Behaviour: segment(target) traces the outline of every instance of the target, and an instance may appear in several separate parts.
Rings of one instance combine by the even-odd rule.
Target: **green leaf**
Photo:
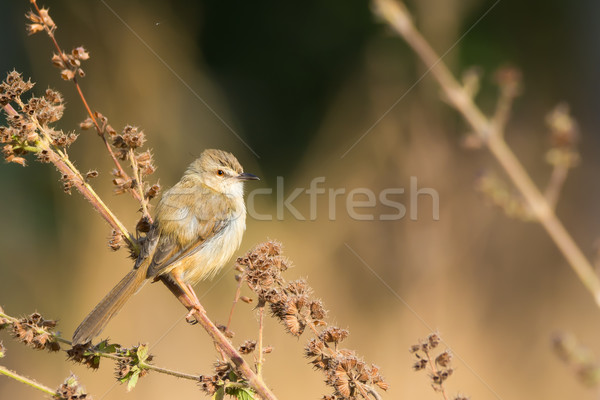
[[[141,362],[145,362],[148,355],[148,346],[145,344],[140,344],[137,349],[137,356],[139,361]]]
[[[131,372],[131,375],[128,380],[127,385],[127,391],[131,391],[136,385],[138,380],[140,371],[138,370]]]
[[[226,389],[226,393],[229,395],[234,397],[239,400],[255,400],[254,393],[251,389],[248,388],[230,387]]]

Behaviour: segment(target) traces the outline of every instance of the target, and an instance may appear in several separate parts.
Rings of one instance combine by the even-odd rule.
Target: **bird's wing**
[[[171,265],[184,258],[200,250],[206,241],[220,232],[231,219],[230,207],[223,207],[223,195],[203,193],[197,197],[202,199],[202,205],[198,207],[181,208],[177,210],[177,220],[163,221],[165,226],[161,228],[160,222],[156,225],[160,235],[154,251],[148,272],[147,277],[157,277]],[[193,231],[193,235],[186,238],[180,233]],[[165,224],[169,224],[168,230]]]

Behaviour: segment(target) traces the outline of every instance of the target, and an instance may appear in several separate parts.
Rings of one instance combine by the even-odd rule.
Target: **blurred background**
[[[570,331],[599,356],[600,311],[540,226],[510,219],[475,190],[475,180],[485,171],[500,171],[486,150],[470,151],[460,145],[468,130],[461,118],[440,99],[440,90],[429,76],[417,82],[426,70],[407,46],[373,16],[368,1],[241,2],[223,1],[104,1],[43,0],[58,26],[57,38],[66,51],[83,44],[91,53],[81,85],[93,109],[102,112],[118,131],[127,123],[143,127],[159,167],[154,177],[165,189],[177,181],[188,164],[206,148],[220,148],[233,152],[248,171],[262,178],[247,189],[272,189],[272,194],[255,196],[257,212],[274,216],[270,221],[250,218],[239,256],[266,238],[279,239],[296,267],[287,272],[289,280],[305,276],[330,311],[330,320],[352,333],[344,344],[369,361],[378,364],[391,387],[384,399],[436,398],[425,372],[414,373],[408,347],[437,329],[456,356],[454,374],[446,385],[449,394],[463,393],[477,399],[556,398],[597,399],[598,391],[584,387],[551,351],[551,337],[555,331]],[[496,68],[509,64],[521,69],[525,82],[508,127],[507,140],[541,189],[546,185],[551,169],[543,160],[550,144],[544,118],[559,102],[567,101],[581,129],[581,164],[570,174],[556,212],[587,255],[595,260],[600,192],[597,182],[600,85],[600,4],[593,0],[529,2],[510,0],[421,0],[407,2],[419,28],[440,55],[451,49],[444,59],[457,76],[473,65],[483,72],[478,103],[491,114],[498,94],[492,78]],[[31,160],[26,168],[7,163],[0,168],[2,222],[0,232],[0,305],[14,317],[37,311],[58,321],[66,338],[89,311],[133,265],[124,250],[114,253],[106,246],[111,230],[78,194],[64,195],[56,170]],[[127,346],[147,341],[158,365],[191,373],[208,374],[217,355],[203,330],[184,323],[185,310],[162,285],[148,285],[129,302],[102,335]],[[0,6],[0,73],[15,69],[36,82],[37,93],[49,86],[63,92],[68,106],[58,128],[80,132],[78,125],[86,116],[72,85],[62,80],[50,61],[52,45],[43,33],[28,38],[24,27],[28,1],[3,1]],[[395,211],[377,201],[372,220],[355,220],[345,212],[345,196],[337,197],[335,221],[328,218],[329,196],[318,197],[315,219],[310,221],[309,197],[302,193],[292,204],[307,220],[299,220],[287,210],[277,219],[277,198],[309,186],[314,177],[325,177],[325,190],[366,188],[377,194],[385,188],[406,188],[395,200],[409,206],[410,177],[439,194],[439,220],[433,219],[431,198],[420,196],[417,220],[381,221],[380,216]],[[0,336],[8,351],[1,364],[55,388],[73,371],[95,399],[120,399],[127,389],[115,383],[112,363],[105,360],[97,373],[66,361],[65,353],[38,353],[12,341],[4,331]],[[273,321],[267,322],[265,342],[275,348],[264,368],[266,382],[281,399],[319,398],[330,391],[301,354],[308,337],[293,338]],[[85,131],[68,152],[81,170],[98,169],[93,185],[129,228],[134,229],[138,206],[129,196],[113,196],[110,171],[113,167],[94,132]],[[214,281],[200,283],[196,289],[213,321],[226,322],[235,290],[234,273],[229,265]],[[126,396],[131,399],[203,397],[194,383],[152,373]],[[237,307],[233,325],[236,344],[256,337],[257,321],[250,305]],[[6,378],[0,378],[0,398],[41,398],[41,394]]]

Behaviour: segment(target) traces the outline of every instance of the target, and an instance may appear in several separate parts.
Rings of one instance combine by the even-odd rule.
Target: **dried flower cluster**
[[[224,398],[225,394],[237,399],[252,399],[256,398],[255,393],[251,390],[243,379],[240,379],[240,375],[230,363],[223,361],[217,361],[214,365],[214,375],[199,375],[199,385],[203,391],[214,398]]]
[[[317,338],[311,339],[305,347],[305,356],[311,360],[311,364],[317,369],[323,371],[326,377],[326,384],[334,388],[334,393],[323,398],[327,400],[335,400],[367,398],[372,393],[374,385],[386,391],[389,387],[381,375],[377,366],[373,364],[369,365],[355,355],[354,351],[346,349],[338,349],[338,345],[349,335],[349,331],[335,327],[329,327],[320,332]]]
[[[48,88],[42,97],[33,96],[26,101],[21,98],[23,94],[31,89],[34,85],[30,80],[24,81],[21,75],[15,71],[11,71],[0,85],[0,103],[3,107],[6,114],[6,120],[7,126],[0,126],[0,141],[3,145],[2,152],[6,161],[25,165],[24,155],[31,153],[37,154],[40,161],[49,162],[46,146],[50,144],[56,147],[65,148],[72,144],[77,137],[75,134],[53,129],[48,125],[62,118],[64,108],[63,99],[60,93]],[[17,112],[11,105],[16,105]]]
[[[88,395],[85,391],[83,387],[79,383],[77,378],[75,375],[71,374],[59,388],[58,388],[54,397],[57,400],[92,400],[92,396]]]
[[[85,76],[85,72],[81,67],[81,62],[89,59],[89,53],[82,47],[78,47],[73,49],[70,54],[62,52],[60,54],[54,53],[52,59],[53,65],[60,69],[62,79],[69,81],[75,79],[76,76],[83,77]]]
[[[65,80],[74,80],[76,76],[84,77],[85,73],[81,67],[81,62],[89,59],[89,53],[82,47],[77,47],[69,53],[62,52],[53,54],[52,61],[53,65],[61,70],[61,77]],[[31,11],[26,14],[26,18],[32,23],[27,25],[28,33],[31,35],[45,30],[50,37],[54,39],[54,32],[57,27],[49,14],[49,10],[45,8],[41,8],[38,13]]]
[[[19,319],[14,322],[4,318],[0,319],[0,329],[12,327],[12,334],[15,339],[33,348],[43,350],[56,351],[60,350],[60,345],[56,340],[53,330],[56,326],[56,321],[52,320],[46,320],[38,313],[34,313],[29,316]]]
[[[116,167],[113,173],[116,194],[128,192],[141,203],[142,219],[152,221],[149,211],[149,201],[159,193],[161,186],[146,184],[143,179],[155,171],[151,152],[138,150],[145,142],[144,132],[128,124],[119,135],[108,123],[107,118],[98,112],[92,112],[76,79],[85,76],[81,63],[91,58],[88,52],[82,45],[68,52],[62,50],[54,34],[57,27],[50,16],[47,9],[38,7],[36,1],[32,0],[34,9],[25,16],[31,23],[28,27],[30,34],[45,31],[52,41],[55,49],[51,61],[60,71],[62,78],[73,82],[88,114],[88,118],[80,124],[82,130],[94,128],[103,141]],[[37,153],[39,161],[58,163],[67,159],[66,152],[56,152],[57,148],[66,148],[78,138],[74,133],[65,134],[47,127],[48,123],[56,121],[61,117],[64,107],[60,94],[48,90],[43,98],[33,98],[27,105],[18,104],[23,112],[17,114],[13,108],[10,117],[15,119],[8,128],[21,129],[20,135],[15,135],[13,131],[3,132],[4,153],[7,160],[24,165],[25,159],[21,156],[29,152]],[[66,162],[66,167],[60,168],[65,192],[69,194],[74,186],[93,203],[97,200],[88,188],[81,190],[87,182],[98,175],[98,171],[91,171],[83,176],[70,162]],[[3,106],[12,101],[20,102],[19,95],[30,88],[33,84],[24,82],[20,82],[1,89],[0,98]],[[130,250],[137,254],[140,238],[129,234],[123,228],[119,227],[125,237]],[[128,160],[132,170],[130,177],[120,164],[118,160]],[[117,250],[120,246],[112,238],[110,247]],[[119,222],[109,220],[114,229]],[[35,141],[41,137],[42,143]],[[29,119],[23,116],[32,114]],[[141,229],[137,232],[146,232]],[[22,124],[18,119],[24,120]]]
[[[108,343],[108,340],[103,340],[93,347],[89,344],[76,345],[67,350],[68,359],[74,362],[80,363],[87,366],[89,368],[95,369],[99,368],[101,358],[103,354],[112,354],[117,355],[121,348],[120,344],[112,344]]]
[[[125,348],[121,348],[117,349],[117,353],[120,357],[116,367],[115,374],[116,378],[122,383],[127,383],[128,390],[131,390],[136,385],[139,378],[147,375],[148,371],[146,364],[152,361],[153,357],[152,355],[148,354],[148,346],[145,344],[140,344],[129,349]]]
[[[452,361],[452,353],[447,349],[440,352],[436,351],[441,341],[439,334],[433,332],[424,340],[410,347],[410,352],[415,356],[416,360],[413,366],[414,371],[428,370],[431,384],[434,390],[443,393],[445,399],[446,397],[444,384],[454,371],[451,365]],[[461,395],[457,395],[452,400],[462,400],[466,398]]]
[[[46,29],[51,34],[56,28],[56,26],[49,14],[49,9],[45,8],[41,8],[37,14],[32,11],[30,11],[25,15],[28,20],[32,22],[32,24],[28,24],[27,27],[28,32],[30,35],[35,33],[40,32]]]
[[[553,336],[552,345],[553,349],[556,354],[569,368],[573,370],[576,376],[585,386],[597,388],[600,384],[600,363],[591,351],[580,344],[573,335],[558,333]]]
[[[222,361],[217,361],[214,365],[214,375],[199,375],[199,384],[203,391],[210,395],[214,395],[219,388],[223,387],[226,381],[229,381],[232,374],[235,375],[234,369],[232,367],[229,363]]]
[[[384,381],[377,366],[367,364],[356,356],[353,351],[346,349],[338,349],[338,345],[349,335],[349,331],[333,326],[327,327],[325,320],[327,313],[321,301],[314,298],[312,288],[302,279],[287,283],[281,274],[291,266],[290,261],[283,257],[280,242],[269,241],[259,245],[243,257],[237,259],[236,268],[241,274],[235,279],[246,282],[248,286],[258,297],[258,308],[268,306],[273,317],[280,321],[289,333],[298,337],[308,328],[315,334],[315,338],[311,339],[306,346],[305,355],[310,358],[313,366],[325,374],[327,384],[334,389],[333,395],[324,397],[332,400],[368,398],[373,395],[375,386],[387,391],[388,386]]]

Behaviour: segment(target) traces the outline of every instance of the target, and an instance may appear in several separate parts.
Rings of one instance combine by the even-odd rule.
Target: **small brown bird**
[[[163,195],[157,206],[155,219],[133,269],[109,292],[76,329],[73,336],[73,345],[87,343],[100,334],[108,322],[123,306],[128,299],[148,280],[161,280],[170,287],[177,287],[194,309],[202,309],[192,287],[195,283],[214,276],[240,246],[246,223],[246,210],[243,198],[243,182],[247,180],[259,180],[255,175],[244,173],[241,165],[231,153],[219,150],[210,149],[204,151],[198,159],[191,163],[180,181]]]

